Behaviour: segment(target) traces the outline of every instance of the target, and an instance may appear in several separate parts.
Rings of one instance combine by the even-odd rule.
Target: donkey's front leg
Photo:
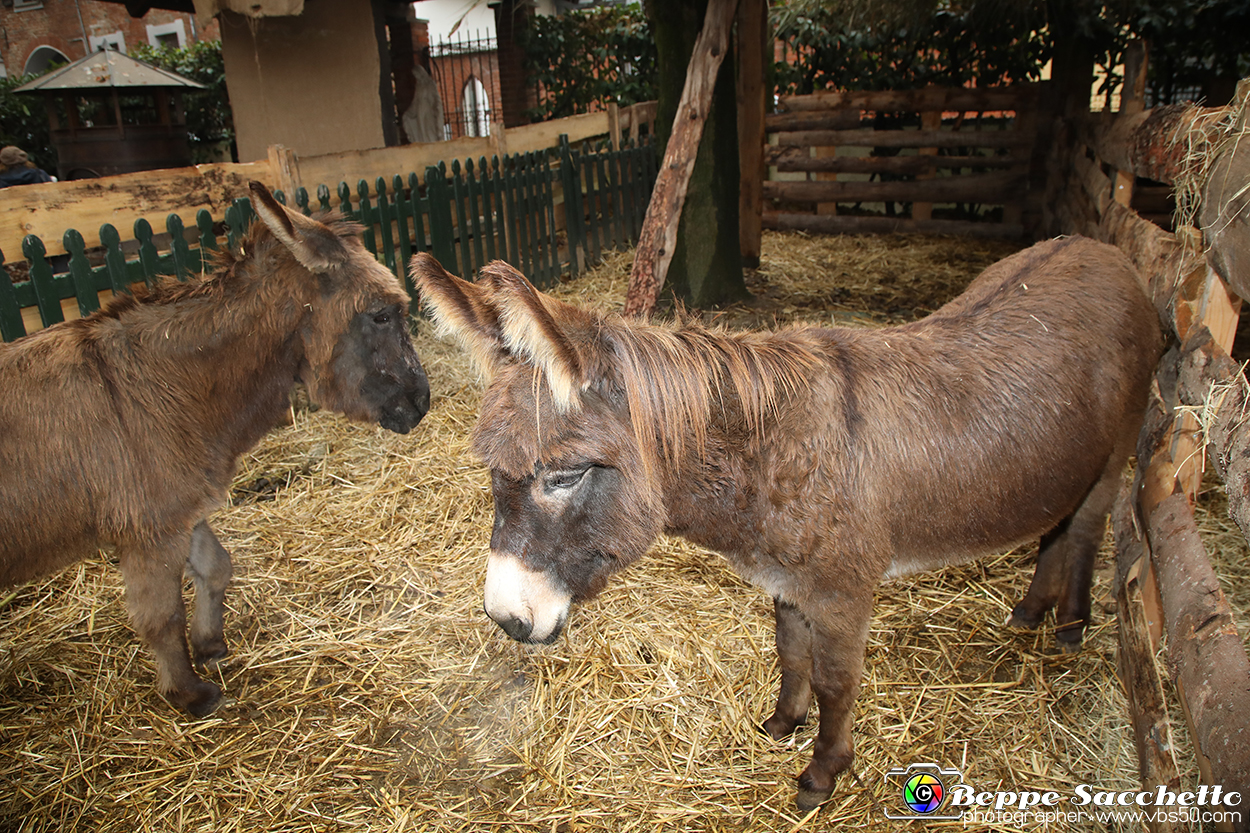
[[[207,715],[216,707],[222,692],[217,685],[200,679],[191,668],[185,633],[186,619],[181,583],[191,544],[190,531],[145,544],[129,544],[118,548],[120,564],[126,588],[127,603],[133,626],[155,655],[158,674],[158,690],[174,705],[197,717]]]
[[[792,734],[796,728],[805,722],[811,703],[812,641],[810,625],[795,606],[778,598],[773,598],[776,626],[775,637],[781,674],[781,685],[774,714],[763,723],[763,730],[775,740],[780,740]]]
[[[872,593],[868,592],[866,600],[852,600],[842,597],[836,604],[822,603],[817,611],[805,610],[804,614],[811,627],[812,649],[812,683],[819,709],[819,726],[812,759],[800,776],[796,802],[800,811],[809,812],[831,797],[838,774],[850,766],[854,757],[852,733],[855,700],[858,694],[871,611]]]
[[[208,665],[227,656],[229,650],[224,638],[224,601],[225,591],[232,576],[232,566],[229,552],[223,547],[205,520],[201,520],[192,531],[187,571],[195,585],[195,605],[190,628],[190,641],[195,661]]]

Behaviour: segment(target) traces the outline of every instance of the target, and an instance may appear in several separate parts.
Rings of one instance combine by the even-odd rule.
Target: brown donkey
[[[763,727],[779,740],[805,721],[814,691],[821,718],[812,760],[799,778],[798,805],[808,810],[831,796],[836,776],[853,762],[851,727],[875,588],[883,580],[999,551],[1043,535],[1036,576],[1013,618],[1016,624],[1037,625],[1054,606],[1060,642],[1077,647],[1088,616],[1092,562],[1105,531],[1106,516],[1134,441],[1161,343],[1158,321],[1128,261],[1116,248],[1070,237],[1038,244],[989,268],[960,296],[924,320],[886,329],[789,328],[778,332],[725,332],[690,323],[661,327],[578,309],[541,294],[507,264],[491,263],[475,285],[450,276],[428,255],[415,256],[410,267],[437,325],[460,338],[491,378],[473,436],[474,449],[491,466],[495,516],[485,586],[485,610],[512,638],[548,644],[562,631],[571,603],[594,597],[612,574],[639,558],[662,531],[677,534],[724,554],[740,573],[774,597],[782,682],[776,710]]]
[[[197,662],[211,662],[228,654],[223,632],[223,597],[232,571],[230,557],[203,519],[223,502],[238,459],[283,417],[294,382],[304,380],[313,402],[403,434],[411,430],[429,409],[429,385],[406,329],[407,296],[400,282],[368,253],[358,239],[360,227],[333,214],[315,220],[285,209],[258,183],[251,183],[253,205],[262,222],[253,222],[240,256],[225,255],[215,274],[183,284],[170,282],[137,297],[120,296],[94,315],[51,327],[0,348],[0,553],[0,585],[24,582],[59,569],[108,545],[119,557],[132,624],[157,657],[159,691],[175,705],[197,716],[212,712],[221,697],[220,687],[197,676],[189,660],[181,585],[185,567],[197,596],[189,637]]]

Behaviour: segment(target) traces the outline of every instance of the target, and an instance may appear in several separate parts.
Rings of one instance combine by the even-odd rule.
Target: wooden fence
[[[1009,237],[1024,236],[1029,181],[1042,173],[1034,153],[1035,127],[1039,122],[1040,85],[1028,84],[1008,88],[968,89],[927,88],[913,91],[829,92],[781,98],[781,112],[766,116],[765,163],[773,169],[763,187],[763,227],[833,233],[919,232]],[[935,216],[936,207],[964,203],[964,215],[972,211],[989,219],[988,207],[999,207],[991,222]],[[866,216],[852,205],[868,203],[903,204],[900,216]]]
[[[600,260],[602,251],[636,241],[656,171],[655,155],[648,136],[620,147],[619,142],[655,117],[653,106],[552,122],[508,132],[510,144],[559,138],[558,145],[510,155],[439,161],[424,167],[424,178],[414,172],[378,177],[379,165],[431,160],[428,148],[463,152],[473,140],[388,149],[300,159],[282,147],[271,149],[269,164],[220,165],[10,189],[0,192],[0,200],[23,196],[28,200],[7,209],[23,219],[20,244],[27,280],[0,280],[0,333],[6,341],[69,317],[88,314],[113,293],[164,273],[184,278],[202,269],[203,255],[236,237],[249,215],[248,201],[228,200],[227,195],[245,193],[248,178],[288,187],[283,200],[307,211],[336,207],[365,225],[364,244],[406,282],[406,260],[416,251],[431,251],[450,269],[469,276],[494,257],[510,260],[541,285]],[[193,207],[194,226],[185,226],[181,213],[164,212],[164,233],[155,233],[152,224],[159,206]],[[99,224],[99,216],[140,213],[128,240],[110,223]],[[29,231],[55,227],[59,217],[81,225],[46,239]],[[361,176],[337,181],[337,187],[305,177],[327,175],[333,170]],[[57,190],[54,202],[28,191],[33,188]],[[619,141],[591,141],[597,130]],[[573,130],[572,136],[553,132],[562,128]],[[160,189],[144,187],[159,178]],[[497,135],[495,147],[506,147]]]
[[[1136,481],[1122,495],[1113,519],[1117,548],[1116,582],[1120,675],[1128,696],[1144,788],[1178,784],[1172,736],[1155,654],[1166,643],[1166,663],[1193,741],[1203,782],[1241,793],[1240,824],[1216,825],[1217,830],[1250,830],[1250,666],[1230,608],[1205,552],[1191,508],[1202,477],[1203,457],[1226,485],[1230,514],[1246,535],[1250,530],[1250,433],[1244,425],[1250,394],[1242,369],[1228,357],[1239,317],[1240,301],[1225,282],[1242,294],[1250,290],[1250,275],[1227,268],[1239,243],[1225,239],[1230,229],[1244,236],[1246,224],[1229,223],[1227,206],[1241,204],[1250,149],[1238,149],[1236,139],[1245,139],[1250,81],[1242,81],[1234,106],[1210,109],[1179,105],[1143,111],[1140,96],[1143,67],[1131,64],[1122,112],[1066,119],[1053,146],[1045,223],[1048,234],[1078,233],[1116,244],[1135,261],[1162,317],[1179,343],[1164,356],[1139,445]],[[1139,177],[1185,189],[1205,179],[1197,160],[1216,165],[1237,163],[1243,173],[1230,193],[1208,188],[1201,213],[1185,217],[1173,234],[1143,218],[1129,206]],[[1160,813],[1146,825],[1155,832],[1189,829]],[[1206,175],[1208,184],[1223,179]]]

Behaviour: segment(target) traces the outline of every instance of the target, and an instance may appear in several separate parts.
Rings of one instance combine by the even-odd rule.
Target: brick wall
[[[41,3],[5,0],[0,6],[0,57],[8,76],[22,75],[30,58],[40,46],[53,48],[71,62],[86,55],[91,38],[111,35],[120,32],[126,48],[149,42],[148,27],[176,28],[180,21],[186,45],[201,40],[216,40],[220,37],[216,20],[203,30],[199,29],[193,15],[153,9],[140,19],[130,17],[124,5],[90,0],[45,0]]]

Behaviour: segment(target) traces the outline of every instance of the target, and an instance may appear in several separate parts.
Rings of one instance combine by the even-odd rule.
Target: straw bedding
[[[417,344],[432,381],[436,405],[414,434],[401,437],[323,412],[300,412],[243,460],[230,503],[211,520],[235,559],[236,575],[227,599],[227,635],[234,653],[216,672],[229,700],[212,718],[194,722],[175,712],[154,693],[154,666],[127,626],[119,573],[105,554],[46,581],[0,592],[0,808],[0,830],[185,831],[773,831],[898,828],[883,817],[885,771],[919,761],[957,767],[977,789],[1056,789],[1068,795],[1077,782],[1122,789],[1135,787],[1135,755],[1114,663],[1115,630],[1104,563],[1096,589],[1096,624],[1077,657],[1052,654],[1052,633],[1015,633],[1000,627],[1031,576],[1028,550],[884,586],[879,592],[855,726],[858,758],[828,807],[811,819],[793,811],[794,775],[807,763],[814,727],[779,745],[756,730],[776,694],[770,599],[741,582],[716,556],[667,538],[593,602],[575,609],[567,635],[546,649],[513,644],[480,610],[492,512],[488,473],[468,454],[467,440],[483,386],[457,348],[420,333]],[[752,304],[725,312],[731,323],[815,320],[871,324],[911,317],[935,307],[1011,248],[1003,244],[922,238],[814,238],[769,234]],[[562,296],[611,307],[622,303],[630,256],[621,252],[592,274],[555,289]],[[1233,555],[1246,588],[1244,544],[1219,512],[1204,517],[1216,547]],[[1197,777],[1193,763],[1181,758],[1186,784]]]

